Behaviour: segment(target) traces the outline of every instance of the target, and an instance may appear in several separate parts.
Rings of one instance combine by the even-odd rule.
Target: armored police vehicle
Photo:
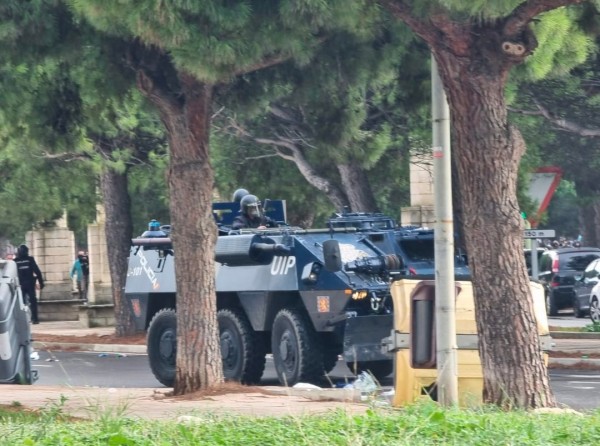
[[[279,381],[287,386],[300,382],[316,382],[334,368],[340,354],[354,373],[368,370],[380,379],[393,371],[393,357],[381,348],[381,340],[390,335],[393,325],[393,310],[390,288],[391,279],[413,272],[414,266],[403,265],[403,257],[419,265],[418,259],[408,257],[399,243],[405,235],[391,218],[378,214],[346,214],[335,215],[324,229],[304,229],[285,226],[264,230],[226,231],[222,225],[216,247],[216,282],[218,317],[225,378],[248,384],[258,383],[263,373],[267,354],[272,353]],[[150,366],[157,379],[167,387],[174,384],[176,343],[175,330],[176,292],[172,244],[167,233],[153,231],[134,240],[130,255],[125,295],[132,308],[137,329],[148,329],[147,343]],[[411,240],[429,243],[433,252],[433,236],[418,234]],[[432,259],[425,264],[433,271]]]

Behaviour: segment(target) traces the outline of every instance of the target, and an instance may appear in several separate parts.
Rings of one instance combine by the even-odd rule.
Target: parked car
[[[587,315],[590,309],[590,299],[593,288],[600,282],[600,259],[595,259],[589,264],[581,275],[576,275],[573,290],[573,311],[576,318],[581,318]]]
[[[593,323],[600,323],[600,281],[592,289],[589,298],[589,314],[591,319]]]
[[[532,265],[532,256],[531,258],[532,249],[524,249],[524,252],[526,264],[528,272],[528,274],[531,278],[533,276]],[[543,247],[539,247],[537,248],[538,260],[538,274],[539,276],[540,267],[540,263],[542,255],[547,249]]]
[[[551,316],[557,315],[559,310],[572,306],[573,302],[573,293],[576,275],[581,275],[589,264],[596,259],[600,258],[600,248],[590,247],[566,247],[553,250],[549,250],[542,254],[540,261],[540,270],[538,278],[540,282],[544,285],[545,290],[546,306],[547,314]]]

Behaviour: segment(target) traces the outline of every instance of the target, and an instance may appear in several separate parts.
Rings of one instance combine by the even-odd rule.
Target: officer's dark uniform
[[[231,226],[233,230],[238,230],[244,228],[257,228],[261,226],[270,227],[276,227],[277,225],[275,221],[261,213],[261,203],[255,195],[247,194],[240,199],[240,214],[235,217]]]
[[[264,216],[253,218],[245,214],[240,214],[234,218],[232,225],[232,229],[236,230],[244,228],[257,228],[260,226],[273,227],[277,226],[275,222],[271,218]]]
[[[39,283],[40,289],[44,289],[44,282],[42,274],[34,258],[34,257],[28,255],[28,248],[25,244],[18,247],[17,256],[14,260],[17,265],[19,280],[24,299],[29,305],[31,312],[31,320],[33,324],[39,324],[37,300],[35,289],[35,285],[36,279]]]

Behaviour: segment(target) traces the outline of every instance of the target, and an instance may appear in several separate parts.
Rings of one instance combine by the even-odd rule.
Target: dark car
[[[595,285],[600,282],[600,259],[596,259],[589,264],[581,275],[576,276],[576,278],[573,290],[573,308],[574,314],[577,318],[581,318],[587,315],[590,309],[590,296]]]
[[[543,284],[545,289],[546,305],[547,314],[551,316],[557,315],[559,310],[573,306],[573,301],[575,280],[575,276],[581,276],[588,265],[593,261],[600,258],[600,248],[590,247],[567,247],[553,250],[549,250],[542,254],[540,261],[540,267],[539,280]]]
[[[532,254],[532,249],[524,249],[524,254],[527,268],[529,276],[533,277],[534,274],[533,270],[532,269],[532,259],[531,252]],[[539,275],[540,268],[540,264],[541,258],[543,254],[547,250],[546,248],[538,247],[537,250],[537,272]],[[535,278],[537,279],[537,277],[534,277]]]

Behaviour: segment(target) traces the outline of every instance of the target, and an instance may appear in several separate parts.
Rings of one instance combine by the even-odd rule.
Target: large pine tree
[[[572,25],[575,11],[560,7],[583,2],[579,0],[479,1],[426,1],[380,0],[381,4],[394,16],[403,21],[428,44],[437,62],[449,103],[453,128],[453,152],[457,166],[466,242],[473,278],[480,353],[484,375],[484,397],[486,401],[505,406],[530,407],[551,406],[555,404],[541,350],[528,277],[522,252],[523,227],[516,191],[519,162],[525,150],[525,144],[518,129],[509,123],[505,98],[506,81],[512,68],[524,62],[528,56],[544,59],[546,72],[550,71],[555,60],[568,67],[585,59],[588,45],[577,47],[576,43],[586,42]],[[546,42],[538,48],[535,31],[550,30],[554,24],[554,32],[545,32]]]
[[[177,360],[174,393],[183,394],[220,383],[223,379],[216,313],[216,302],[214,272],[214,249],[217,233],[212,214],[213,180],[209,140],[213,99],[216,88],[239,76],[291,59],[306,62],[313,51],[326,36],[326,29],[347,27],[356,28],[357,20],[368,21],[368,15],[359,13],[360,3],[337,0],[325,2],[303,1],[253,1],[225,2],[213,0],[168,3],[145,0],[127,4],[126,12],[120,0],[71,0],[70,4],[98,29],[130,41],[127,62],[136,73],[138,87],[155,106],[168,133],[170,160],[168,175],[173,246],[177,253],[175,260],[178,308],[186,310],[177,312]]]

